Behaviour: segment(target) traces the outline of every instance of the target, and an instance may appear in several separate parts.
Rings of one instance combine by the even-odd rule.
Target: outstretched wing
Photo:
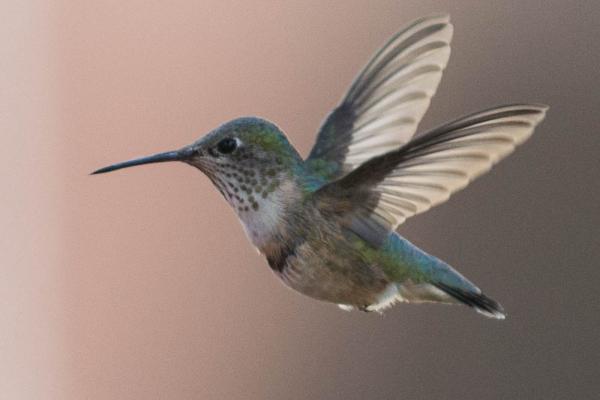
[[[307,165],[315,170],[327,171],[326,178],[336,179],[354,169],[370,158],[398,148],[409,141],[415,132],[418,124],[426,111],[437,88],[450,54],[450,45],[453,29],[448,16],[421,18],[396,34],[372,59],[355,80],[342,102],[329,116],[321,128],[314,146],[307,160]]]
[[[449,198],[451,194],[463,188],[472,180],[488,170],[497,162],[509,154],[532,134],[535,127],[544,117],[547,107],[540,105],[509,105],[477,113],[457,120],[426,133],[399,149],[371,159],[344,177],[320,188],[314,195],[321,210],[340,214],[355,233],[373,243],[380,243],[407,218],[425,211]]]

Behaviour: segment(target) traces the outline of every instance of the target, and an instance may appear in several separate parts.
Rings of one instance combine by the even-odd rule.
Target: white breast
[[[247,236],[258,249],[262,248],[277,235],[280,230],[284,228],[285,222],[285,213],[286,207],[293,198],[292,191],[294,190],[292,182],[288,181],[282,183],[279,187],[265,198],[261,196],[256,196],[254,200],[259,206],[255,208],[251,207],[247,210],[241,210],[237,207],[233,206],[241,221]]]

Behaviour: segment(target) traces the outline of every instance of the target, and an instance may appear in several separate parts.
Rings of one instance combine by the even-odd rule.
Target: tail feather
[[[384,250],[390,258],[399,260],[397,270],[391,269],[390,275],[397,271],[403,272],[396,276],[397,292],[385,292],[386,297],[372,308],[388,305],[390,296],[396,296],[398,300],[413,303],[432,302],[450,304],[466,304],[485,316],[498,319],[504,319],[505,315],[502,306],[497,302],[481,293],[479,288],[446,263],[439,259],[426,253],[408,241],[397,234],[393,234],[388,237]]]
[[[467,291],[441,283],[435,283],[435,286],[442,290],[457,300],[471,307],[475,308],[476,311],[488,317],[499,319],[504,319],[506,315],[503,308],[499,303],[480,292]]]

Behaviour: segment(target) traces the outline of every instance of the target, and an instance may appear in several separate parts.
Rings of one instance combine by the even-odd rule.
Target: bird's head
[[[293,177],[295,169],[302,165],[302,159],[279,128],[266,120],[253,117],[246,117],[230,121],[217,128],[193,143],[178,150],[161,153],[116,164],[97,170],[92,174],[98,174],[138,165],[171,161],[184,162],[197,168],[205,173],[227,200],[239,214],[258,210],[263,202],[285,182]]]

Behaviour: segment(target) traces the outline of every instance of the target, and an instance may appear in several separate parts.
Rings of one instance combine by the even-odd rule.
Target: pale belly
[[[294,255],[288,257],[280,271],[275,271],[285,284],[291,288],[307,296],[320,300],[354,307],[360,309],[366,309],[370,306],[380,302],[382,294],[389,290],[390,282],[381,269],[375,265],[368,265],[354,255],[352,249],[341,249],[337,248],[335,254],[323,246],[314,247],[306,243],[295,248]]]

